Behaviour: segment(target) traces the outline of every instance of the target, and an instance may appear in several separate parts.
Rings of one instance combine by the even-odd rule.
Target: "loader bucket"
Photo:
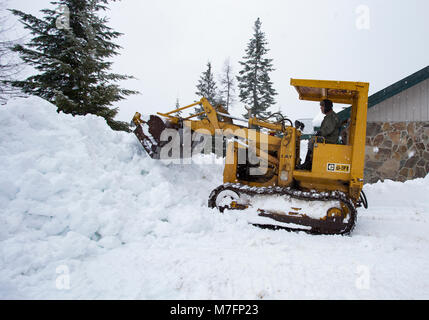
[[[136,125],[134,132],[144,149],[151,158],[156,159],[161,159],[166,156],[169,159],[175,159],[190,158],[195,147],[204,141],[203,139],[191,142],[191,150],[184,150],[183,135],[183,125],[173,123],[167,120],[164,120],[158,116],[154,115],[150,115],[149,121],[146,121],[132,119]],[[169,147],[170,150],[171,145],[180,146],[176,153],[163,153],[163,147],[167,147],[167,144],[172,143]],[[178,131],[176,135],[170,135],[169,139],[164,140],[162,136],[163,133],[166,129]],[[176,139],[181,139],[178,141],[171,141]]]
[[[160,117],[151,114],[149,121],[139,123],[134,131],[135,134],[145,150],[150,157],[154,159],[160,159],[160,148],[161,144],[160,137],[162,132],[166,127],[164,123]]]

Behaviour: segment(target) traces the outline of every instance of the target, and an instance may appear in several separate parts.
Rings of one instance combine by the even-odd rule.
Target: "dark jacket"
[[[334,111],[331,111],[327,114],[326,114],[320,128],[320,135],[324,137],[326,142],[330,144],[334,144],[338,143],[340,127],[340,123],[339,119],[337,115]]]

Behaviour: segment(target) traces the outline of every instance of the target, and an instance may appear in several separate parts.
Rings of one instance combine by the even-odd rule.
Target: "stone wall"
[[[365,183],[374,183],[380,180],[387,180],[404,181],[416,178],[424,178],[429,172],[429,122],[370,122],[367,126],[365,165]]]

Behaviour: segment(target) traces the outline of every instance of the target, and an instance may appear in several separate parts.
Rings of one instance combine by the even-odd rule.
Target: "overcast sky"
[[[429,65],[429,1],[425,0],[263,0],[157,0],[125,0],[112,4],[107,14],[110,19],[109,26],[125,34],[116,41],[123,48],[115,59],[114,71],[135,76],[138,80],[131,80],[124,83],[125,88],[140,90],[141,94],[118,103],[120,110],[118,119],[129,121],[136,110],[145,113],[172,110],[178,97],[182,105],[190,104],[197,99],[195,86],[208,61],[212,63],[216,75],[221,72],[225,59],[229,58],[237,75],[240,68],[239,62],[252,35],[254,22],[259,16],[268,42],[268,57],[273,59],[275,71],[271,73],[271,78],[278,93],[274,110],[280,109],[292,119],[314,117],[320,112],[317,103],[302,102],[297,99],[297,93],[290,85],[290,78],[360,81],[370,82],[370,94],[375,92]],[[54,7],[46,0],[8,0],[9,8],[16,8],[40,17],[39,9]],[[233,113],[243,113],[243,104],[235,103]]]

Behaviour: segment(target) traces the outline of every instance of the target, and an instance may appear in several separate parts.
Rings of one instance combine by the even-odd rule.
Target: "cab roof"
[[[335,103],[346,104],[352,104],[354,98],[358,98],[361,91],[368,90],[369,83],[361,82],[338,81],[318,80],[291,79],[291,85],[294,86],[298,93],[301,100],[316,101],[321,101],[325,99],[329,99]]]

